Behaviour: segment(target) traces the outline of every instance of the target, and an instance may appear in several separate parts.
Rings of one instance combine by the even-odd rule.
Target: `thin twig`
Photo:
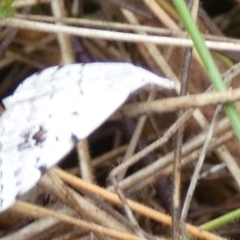
[[[122,205],[122,201],[119,198],[117,194],[113,193],[110,192],[100,187],[84,181],[59,169],[55,170],[58,175],[63,181],[80,189],[85,189],[83,190],[89,191],[98,195],[102,197],[107,200],[119,205]],[[131,200],[127,199],[128,203],[132,210],[133,210],[156,221],[166,224],[166,225],[171,226],[171,217],[166,214],[157,211],[153,209],[141,204]],[[201,239],[221,240],[225,239],[211,233],[201,230],[196,227],[192,226],[194,225],[187,224],[187,229],[189,233]]]
[[[145,42],[157,44],[176,46],[189,47],[194,45],[190,39],[185,39],[170,37],[152,36],[140,35],[142,34],[125,33],[103,30],[91,29],[75,27],[67,26],[60,26],[53,24],[25,20],[21,19],[12,18],[0,19],[0,26],[18,27],[20,29],[26,29],[36,31],[46,32],[53,33],[64,33],[83,37],[104,39],[121,41],[132,42],[136,43],[137,42]],[[234,43],[222,42],[212,41],[206,40],[206,46],[210,49],[221,50],[236,51],[240,51],[240,44]]]
[[[218,92],[206,93],[196,94],[184,96],[156,100],[149,102],[145,102],[129,104],[122,107],[117,113],[113,115],[112,119],[117,119],[125,117],[135,117],[144,114],[151,113],[156,112],[154,113],[173,112],[180,109],[194,108],[225,103],[237,101],[240,99],[240,89],[235,89],[233,90],[231,89],[225,92]]]

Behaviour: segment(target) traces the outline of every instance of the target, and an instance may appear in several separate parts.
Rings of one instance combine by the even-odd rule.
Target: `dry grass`
[[[239,239],[240,232],[236,222],[223,226],[212,233],[202,230],[198,227],[239,207],[240,172],[239,165],[239,144],[223,111],[219,110],[218,116],[212,121],[216,107],[205,105],[239,100],[239,90],[230,91],[219,98],[215,99],[208,79],[196,52],[191,53],[191,42],[182,28],[177,14],[173,7],[165,1],[112,1],[102,0],[95,11],[86,12],[83,8],[83,1],[39,0],[19,0],[13,4],[19,11],[13,18],[0,19],[0,69],[1,73],[0,86],[0,99],[11,93],[18,83],[35,71],[54,65],[76,62],[131,62],[175,81],[175,92],[161,91],[156,95],[157,102],[163,106],[153,108],[154,102],[147,102],[149,92],[141,92],[134,98],[118,113],[87,139],[78,144],[79,153],[72,153],[65,160],[68,166],[61,170],[56,167],[43,176],[37,187],[28,194],[24,199],[32,204],[19,201],[12,208],[0,215],[1,239],[42,239],[111,239],[171,239],[172,211],[179,201],[180,207],[184,206],[183,221],[187,222],[182,233],[186,239],[188,234],[201,239]],[[239,61],[240,41],[236,38],[227,38],[201,8],[197,17],[195,8],[195,16],[209,48],[220,51],[235,62]],[[236,64],[231,68],[213,51],[213,55],[225,81],[233,88],[239,87],[238,76],[240,67]],[[173,176],[179,180],[181,195],[172,203]],[[202,93],[201,98],[185,97],[178,98],[181,87],[182,79],[189,79],[181,91],[181,95]],[[181,159],[181,180],[178,172],[173,172],[173,163],[176,158]],[[143,109],[131,104],[139,100],[146,101]],[[87,172],[81,173],[77,161],[78,157],[82,160],[80,164]],[[226,23],[219,18],[218,25],[226,27]],[[136,116],[133,118],[122,117],[123,113]],[[193,172],[197,165],[200,171],[193,176]],[[192,193],[187,192],[192,184]],[[116,184],[116,192],[113,185],[114,180]],[[69,18],[73,14],[78,17]],[[5,110],[1,106],[0,113]],[[127,4],[120,5],[112,2]],[[144,113],[148,115],[139,116]]]

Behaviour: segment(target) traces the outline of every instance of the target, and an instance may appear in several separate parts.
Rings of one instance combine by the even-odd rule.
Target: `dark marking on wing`
[[[45,172],[47,172],[48,169],[47,169],[46,165],[43,165],[39,167],[38,168],[41,173],[42,176]]]
[[[49,77],[52,79],[53,79],[55,74],[60,70],[58,69],[60,69],[64,66],[57,66],[57,67],[52,73]]]
[[[38,131],[34,132],[31,129],[24,132],[21,136],[23,139],[23,141],[17,145],[18,149],[20,151],[24,149],[33,147],[35,145],[39,145],[45,141],[46,137],[45,135],[47,131],[41,126],[40,126]],[[34,141],[34,142],[32,141],[33,139]]]
[[[28,132],[24,132],[21,136],[23,138],[23,142],[19,143],[18,146],[17,145],[19,151],[26,148],[30,148],[31,146],[29,142],[30,132],[31,131],[26,131]]]
[[[17,169],[14,173],[15,178],[16,177],[21,173],[21,169]]]
[[[18,187],[22,185],[21,184],[22,182],[20,180],[16,182],[16,186]]]
[[[77,144],[79,140],[77,136],[76,135],[72,133],[71,138],[74,144]]]
[[[36,76],[41,74],[44,70],[45,69],[41,70],[35,73]]]
[[[44,142],[46,138],[45,135],[45,134],[47,131],[42,128],[44,127],[40,126],[39,130],[32,136],[32,140],[33,139],[37,142],[34,144],[38,145]]]
[[[18,193],[15,195],[15,199],[17,199],[21,197],[22,195],[22,193]]]
[[[72,111],[72,116],[79,116],[78,112],[74,111],[73,113]]]

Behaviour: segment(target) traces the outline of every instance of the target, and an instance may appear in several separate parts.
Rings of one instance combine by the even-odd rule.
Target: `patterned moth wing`
[[[80,140],[87,137],[124,103],[131,93],[148,84],[154,84],[162,88],[173,89],[173,82],[167,79],[158,76],[146,70],[127,63],[92,63],[90,64],[72,64],[61,67],[51,67],[46,69],[27,78],[16,90],[13,95],[4,99],[3,103],[6,109],[0,119],[0,212],[5,210],[11,206],[15,201],[17,197],[31,189],[37,182],[43,173],[62,159],[73,147],[76,139]]]

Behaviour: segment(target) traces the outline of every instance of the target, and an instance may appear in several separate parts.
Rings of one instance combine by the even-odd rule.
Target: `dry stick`
[[[186,121],[192,114],[192,112],[188,112],[184,114],[180,118],[176,120],[174,124],[169,128],[161,138],[152,143],[144,149],[139,152],[131,157],[132,158],[129,158],[127,162],[123,163],[114,169],[112,171],[109,175],[110,178],[114,179],[114,178],[118,172],[126,169],[134,164],[144,157],[149,153],[153,151],[161,146],[168,141],[171,136],[177,131],[180,125]]]
[[[66,223],[68,223],[77,226],[81,228],[84,228],[94,232],[98,232],[104,234],[108,236],[118,238],[116,239],[131,240],[142,240],[141,238],[122,232],[121,232],[111,229],[92,223],[87,222],[76,218],[55,212],[55,211],[44,208],[20,201],[17,201],[15,205],[8,210],[15,213],[17,212],[23,215],[27,212],[28,216],[30,216],[34,218],[38,218],[50,216],[58,219]]]
[[[172,29],[173,30],[179,30],[179,28],[172,18],[160,7],[156,1],[143,0],[143,1],[160,21],[168,28]]]
[[[46,45],[56,39],[54,38],[52,34],[51,36],[43,37],[45,38],[41,39],[35,43],[24,43],[28,45],[23,47],[22,51],[26,54],[24,55],[30,55],[28,54],[32,53],[37,50],[44,48],[46,48]],[[8,54],[9,50],[8,50],[5,55],[4,59],[0,60],[0,69],[1,69],[8,66],[14,62],[15,60],[16,62],[16,56],[15,58],[16,52],[13,56],[13,52],[10,52],[10,55]],[[41,66],[40,70],[41,69],[43,68],[42,64],[36,62],[35,60],[36,64],[31,62],[31,65],[35,64],[36,69],[37,68],[40,66]],[[5,91],[1,87],[0,91],[3,92]],[[17,57],[17,60],[19,60],[19,57]]]
[[[86,182],[81,179],[67,173],[62,170],[57,168],[55,171],[60,178],[65,182],[73,186],[82,190],[88,191],[98,195],[103,198],[116,204],[122,206],[122,203],[117,194],[108,191],[96,185],[89,183]],[[149,207],[143,205],[132,200],[127,199],[128,203],[132,210],[133,210],[141,214],[161,223],[163,223],[169,226],[171,226],[171,217],[168,215],[157,211]],[[225,239],[216,235],[200,229],[192,225],[188,224],[187,225],[187,229],[189,233],[201,239],[221,240]]]
[[[29,55],[35,51],[38,50],[43,50],[52,48],[48,45],[51,45],[49,44],[56,41],[56,39],[55,35],[53,35],[49,34],[49,35],[44,36],[44,38],[40,39],[36,42],[33,42],[23,41],[22,44],[25,44],[23,50],[24,53]]]
[[[226,148],[223,146],[224,147],[220,147],[214,151],[219,155],[220,159],[224,160],[225,157],[227,164],[227,165],[232,174],[240,186],[240,180],[238,176],[240,175],[239,173],[239,169],[234,160]],[[198,110],[194,112],[194,116],[197,120],[201,127],[204,128],[208,125],[208,123],[204,116],[203,116],[199,110]],[[171,74],[172,77],[170,77],[174,80],[176,79],[174,75],[175,74]],[[151,49],[148,50],[152,53],[154,51],[150,51]],[[164,67],[164,69],[165,71],[166,67]]]
[[[216,165],[215,165],[212,167],[206,170],[199,175],[199,179],[204,179],[210,176],[211,175],[213,175],[217,173],[225,168],[226,168],[226,163],[220,163]]]
[[[179,129],[177,133],[176,142],[175,158],[173,165],[173,192],[172,196],[173,200],[173,231],[173,239],[180,239],[180,225],[181,203],[181,169],[182,149],[184,133],[184,123]],[[182,70],[181,83],[180,96],[187,95],[189,72],[191,61],[193,49],[189,47],[184,49],[184,53]],[[193,5],[193,1],[191,0],[188,3],[189,8],[191,9],[194,20],[196,21],[197,15],[197,7],[198,9],[197,3]],[[179,110],[178,113],[178,117],[182,116],[185,110]],[[185,240],[187,235],[186,233],[182,231],[182,234]],[[195,51],[195,57],[199,58],[198,54]],[[182,22],[179,23],[182,25]]]
[[[199,174],[201,170],[206,154],[208,147],[211,141],[216,123],[218,115],[223,106],[219,105],[218,105],[214,114],[211,124],[210,124],[208,132],[206,136],[206,140],[205,140],[202,148],[201,153],[197,162],[193,175],[192,174],[190,185],[187,192],[183,207],[180,220],[181,222],[181,226],[184,232],[185,227],[185,223],[187,215],[190,205],[193,195],[198,179]]]
[[[144,180],[138,180],[138,181],[134,186],[130,187],[128,185],[128,189],[124,191],[128,194],[129,194],[138,190],[139,191],[145,187],[153,184],[157,181],[168,176],[173,173],[172,165],[168,165],[164,164],[163,168],[162,168],[155,173],[154,170],[152,174],[144,178]],[[212,142],[211,143],[208,149],[209,152],[214,150],[217,147],[233,138],[233,136],[234,136],[232,131],[228,131],[228,132],[224,134]],[[198,149],[189,153],[183,157],[181,163],[181,167],[182,167],[193,162],[194,161],[198,158],[200,154],[200,150]],[[170,153],[166,156],[169,163],[170,163],[174,160],[173,155],[173,153]]]
[[[178,22],[180,19],[180,18],[177,12],[172,6],[170,2],[167,2],[163,0],[156,0],[156,1],[161,7],[162,8],[169,14],[174,21]]]
[[[234,135],[232,131],[228,131],[228,132],[223,134],[217,139],[211,142],[207,150],[210,151],[214,150],[214,148],[215,148],[226,142],[234,137]],[[190,153],[182,158],[181,165],[184,166],[191,163],[197,159],[200,155],[201,154],[201,150],[198,149]],[[172,169],[171,165],[164,167],[159,173],[155,174],[155,178],[156,177],[159,175],[168,176],[171,174],[172,174]]]
[[[129,194],[133,192],[139,191],[145,187],[149,185],[151,185],[155,182],[164,178],[171,174],[173,170],[171,165],[168,165],[160,170],[156,173],[154,173],[140,181],[133,186],[128,188],[125,192]],[[223,144],[233,138],[233,136],[234,136],[232,131],[228,131],[228,132],[222,135],[211,143],[208,149],[209,152],[215,150],[213,149]],[[196,160],[199,156],[200,152],[198,149],[194,151],[183,157],[181,161],[181,168],[186,165],[191,163]],[[172,161],[173,159],[173,153],[172,155]]]
[[[12,18],[0,19],[0,26],[19,27],[17,28],[43,32],[56,33],[65,33],[77,36],[92,38],[97,38],[102,39],[122,41],[131,42],[145,42],[159,44],[178,46],[188,47],[193,45],[192,40],[188,39],[170,37],[154,36],[148,36],[139,34],[127,33],[123,33],[111,31],[103,30],[82,28],[69,26],[60,26],[52,24],[25,20]],[[240,44],[225,42],[210,41],[206,40],[206,46],[210,49],[223,50],[234,51],[240,51]]]
[[[155,69],[155,71],[159,71],[159,69],[163,69],[164,73],[170,78],[172,79],[176,79],[177,78],[172,72],[166,61],[160,52],[156,45],[149,43],[144,44],[140,43],[136,43],[139,50],[141,54],[151,67],[153,69]],[[127,21],[135,25],[141,25],[138,20],[134,15],[134,14],[122,8],[122,12]],[[156,132],[159,133],[159,132],[158,128],[156,124],[154,124],[153,118],[150,114],[149,118],[153,125]],[[137,31],[138,34],[147,35],[142,28]],[[151,158],[150,154],[148,158]],[[160,187],[159,184],[158,187]],[[145,145],[144,148],[146,147]]]
[[[231,154],[230,154],[225,146],[218,147],[220,148],[215,149],[215,152],[219,157],[222,161],[226,161],[226,164],[228,168],[238,184],[240,187],[240,177],[239,179],[240,174],[240,170]],[[178,89],[179,84],[175,75],[171,70],[168,65],[162,58],[160,54],[157,54],[157,56],[160,56],[161,63],[162,63],[164,67],[160,67],[166,75],[174,81],[176,85],[176,89]],[[205,129],[205,127],[209,125],[208,122],[202,113],[198,110],[196,110],[193,114],[194,117],[197,121],[201,128]],[[153,54],[155,60],[156,60],[155,56],[155,52],[159,53],[156,47],[154,46],[149,47],[150,44],[146,44],[146,48],[147,47],[149,52]],[[161,15],[157,14],[157,17],[161,17]],[[160,61],[156,61],[157,65]]]
[[[129,1],[123,0],[110,0],[110,2],[114,3],[120,7],[123,8],[127,9],[135,14],[136,14],[140,16],[145,17],[149,19],[152,19],[153,17],[152,13],[149,10],[144,4],[138,4],[138,1],[133,1],[135,0]]]
[[[192,197],[197,183],[198,178],[199,180],[199,175],[208,149],[208,145],[210,144],[212,136],[213,136],[214,129],[216,125],[218,115],[222,108],[222,106],[218,105],[214,113],[211,124],[210,124],[207,135],[202,148],[198,161],[191,179],[190,185],[187,192],[181,216],[181,225],[184,230],[185,228],[185,227],[184,223],[186,219]],[[235,67],[229,73],[229,75],[225,74],[225,80],[227,87],[228,85],[228,88],[232,81],[231,73],[234,72]]]
[[[36,21],[43,22],[52,22],[52,23],[60,20],[64,23],[66,24],[83,26],[88,27],[94,27],[105,28],[115,30],[124,30],[141,31],[158,34],[162,35],[181,36],[183,37],[186,36],[186,32],[182,31],[174,31],[164,28],[141,25],[134,25],[130,24],[107,21],[92,20],[75,18],[61,18],[61,19],[50,16],[35,15],[31,14],[25,15],[19,14],[15,14],[15,17],[21,19]],[[230,41],[235,39],[227,38],[225,38]]]
[[[164,144],[172,135],[185,120],[191,116],[192,112],[190,110],[189,112],[185,114],[178,119],[175,124],[171,126],[169,130],[165,133],[163,137],[152,144],[142,151],[141,151],[128,160],[126,163],[121,165],[116,168],[111,172],[110,177],[114,183],[115,178],[114,180],[115,173],[114,171],[118,172],[122,168],[124,169],[126,166],[134,163],[134,161],[137,161],[144,156],[155,149],[157,147],[161,146],[161,144]],[[122,196],[119,194],[121,196],[121,200],[122,200]]]
[[[125,117],[134,117],[152,112],[158,113],[169,112],[173,112],[177,110],[184,109],[201,107],[211,105],[222,104],[236,101],[240,100],[240,89],[236,89],[232,90],[229,90],[225,92],[221,92],[205,93],[190,95],[180,97],[176,97],[157,100],[149,102],[144,102],[124,105],[117,113],[112,116],[112,119],[119,119]]]
[[[209,32],[212,34],[219,36],[225,37],[223,33],[217,25],[210,17],[201,6],[199,9],[199,16],[202,20],[206,26]],[[232,59],[236,62],[239,62],[239,55],[238,53],[225,51],[222,53],[227,56],[231,59]]]
[[[30,66],[37,69],[41,69],[44,68],[44,64],[38,62],[34,60],[30,57],[23,54],[19,53],[15,51],[8,50],[5,54],[6,58],[11,58],[15,60],[13,61],[15,61],[26,64],[28,66]]]
[[[179,129],[177,133],[176,144],[175,157],[173,165],[173,191],[172,195],[173,203],[173,227],[172,231],[173,239],[176,240],[180,239],[180,231],[184,239],[188,240],[188,235],[185,228],[181,228],[182,224],[181,223],[181,169],[182,149],[184,133],[184,123]],[[197,58],[199,63],[202,64],[201,60],[199,60],[199,56],[194,48],[189,47],[184,49],[184,53],[181,82],[180,96],[188,95],[187,94],[188,82],[190,66],[191,65],[192,55],[193,55]],[[188,6],[191,10],[192,16],[196,22],[197,17],[197,13],[198,5],[196,1],[191,0],[188,2]],[[179,110],[178,113],[178,117],[182,116],[185,110]]]
[[[75,59],[71,44],[71,41],[69,35],[61,32],[57,32],[57,37],[61,52],[61,63],[66,64],[73,63]],[[64,5],[64,1],[54,0],[52,0],[51,3],[52,10],[54,17],[61,19],[61,18],[66,16],[66,11]],[[63,26],[63,25],[60,20],[59,22],[55,23],[56,26]]]
[[[133,213],[123,192],[118,186],[117,180],[114,176],[112,179],[111,177],[111,181],[114,186],[116,192],[121,200],[124,210],[128,218],[133,225],[133,229],[137,235],[141,238],[144,238],[144,233],[141,229]]]
[[[17,35],[18,30],[17,28],[13,29],[15,28],[10,28],[10,30],[9,28],[6,36],[5,36],[0,45],[0,57],[1,59],[3,54],[4,54],[8,47],[15,37],[16,33]],[[1,28],[0,30],[1,32]]]
[[[136,127],[133,134],[126,152],[122,162],[126,162],[134,153],[136,149],[142,131],[147,119],[147,115],[143,115],[145,116],[141,116],[137,123]],[[152,89],[148,97],[147,102],[151,101],[151,100],[155,99],[156,95],[156,89]],[[119,172],[121,173],[117,173],[117,180],[119,181],[123,179],[125,175],[126,171],[126,170],[124,171]]]
[[[81,177],[86,181],[94,183],[92,182],[94,182],[92,162],[91,157],[89,151],[88,140],[86,139],[82,140],[80,140],[77,145],[77,150],[79,161]]]
[[[182,149],[184,133],[184,122],[179,128],[176,135],[176,144],[175,157],[173,167],[173,190],[172,194],[173,208],[173,226],[172,233],[173,239],[177,240],[178,239],[180,238],[180,225],[181,203],[181,167]],[[191,62],[192,50],[191,48],[186,48],[184,53],[182,71],[182,78],[181,76],[182,82],[180,92],[180,96],[183,96],[187,94],[189,71],[190,66]],[[180,110],[178,113],[178,117],[180,117],[184,114],[184,110]]]
[[[115,61],[120,61],[126,62],[124,61],[123,58],[123,54],[119,51],[117,50],[115,45],[110,45],[109,42],[105,41],[106,40],[92,39],[82,39],[83,43],[82,43],[89,52],[88,54],[93,55],[96,57],[94,58],[99,60],[97,61],[101,61],[102,58],[105,62],[107,59],[107,57],[110,57],[110,59],[115,59]],[[131,62],[129,61],[125,61],[127,62]]]
[[[102,10],[105,16],[105,19],[110,21],[110,20],[114,19],[113,6],[115,6],[108,1],[103,0],[99,0]],[[119,51],[121,55],[121,61],[132,62],[132,60],[128,51],[122,42],[118,41],[115,42],[117,48]]]
[[[115,188],[115,189],[123,203],[123,206],[129,220],[130,220],[134,227],[135,231],[138,235],[138,236],[143,237],[145,236],[143,231],[141,229],[130,208],[127,203],[126,198],[123,192],[119,187],[118,185],[118,181],[122,180],[126,172],[126,169],[122,170],[122,172],[120,168],[120,172],[116,173],[116,175],[112,176],[111,180]],[[146,115],[142,116],[141,116],[138,122],[132,137],[129,145],[122,162],[126,162],[133,154],[135,150],[145,123],[147,119]],[[149,101],[155,98],[156,94],[156,90],[152,89],[152,90],[149,95],[147,101]],[[149,239],[152,239],[152,236],[148,236]]]
[[[128,145],[124,145],[122,146],[117,148],[98,157],[94,158],[92,164],[94,168],[102,165],[110,159],[112,159],[121,154],[124,154],[127,149]],[[0,112],[1,114],[1,110]]]
[[[3,54],[7,51],[8,47],[15,37],[18,32],[18,30],[16,27],[15,29],[11,28],[9,29],[7,29],[7,31],[6,35],[2,41],[0,45],[0,59],[2,58]],[[28,13],[30,9],[29,7],[26,7],[22,9],[21,12],[24,15]],[[2,28],[0,28],[0,32],[2,32]]]
[[[84,197],[69,187],[59,179],[52,169],[50,172],[55,176],[51,178],[46,174],[41,178],[39,183],[41,187],[42,186],[58,198],[64,203],[69,206],[77,212],[83,218],[89,222],[99,223],[104,226],[113,229],[131,234],[134,233],[130,229],[126,222],[119,218],[115,219],[115,217],[106,212],[104,208],[101,208],[102,206],[97,205],[88,199],[89,198]]]
[[[15,14],[15,18],[37,21],[42,22],[53,22],[60,21],[63,23],[73,25],[78,25],[88,27],[99,27],[116,30],[124,30],[141,31],[158,34],[162,36],[178,36],[183,38],[187,38],[187,33],[181,29],[177,31],[159,27],[155,27],[142,25],[129,24],[112,22],[108,21],[91,20],[75,18],[56,18],[51,16],[33,15],[30,14],[26,15],[19,14]],[[227,37],[222,37],[215,35],[203,34],[204,39],[207,40],[212,40],[220,42],[231,42],[239,45],[240,41],[238,39]]]
[[[76,193],[65,184],[63,182],[59,177],[55,174],[54,169],[51,169],[46,176],[43,177],[40,182],[40,185],[56,196],[64,202],[65,204],[69,206],[77,212],[81,217],[82,218],[91,222],[92,218],[85,210],[83,207],[83,205],[79,204],[79,198],[77,193]],[[90,205],[87,206],[90,207]]]
[[[172,19],[165,10],[162,9],[160,5],[156,3],[156,1],[143,0],[147,6],[151,9],[157,19],[158,19],[167,27],[172,30],[178,31],[182,30],[181,29]],[[202,62],[196,50],[193,49],[193,55],[196,60],[197,60],[200,65],[201,66],[202,66]],[[187,40],[188,39],[188,35],[186,35]]]
[[[146,46],[146,47],[149,52],[149,53],[155,61],[158,67],[159,65],[160,69],[164,69],[166,75],[167,72],[167,76],[172,76],[174,81],[176,79],[175,75],[172,72],[166,61],[159,52],[159,51],[155,45],[149,43],[144,45]],[[122,11],[124,15],[128,20],[129,22],[139,25],[139,22],[131,12],[124,10],[122,10]],[[171,26],[169,27],[174,29],[175,24],[171,19],[167,19],[165,22],[166,25],[170,24]],[[144,35],[146,35],[146,33],[142,31],[141,32],[137,32]],[[156,5],[157,5],[155,1],[154,3],[152,0],[151,4]],[[163,10],[163,15],[162,13],[161,17],[164,17],[164,13],[165,13]],[[178,89],[178,85],[176,83],[176,89]],[[109,175],[113,178],[115,176],[113,175]],[[168,16],[167,15],[164,19],[168,18]],[[176,225],[180,225],[178,224],[174,224],[174,226]],[[138,44],[139,47],[139,45],[141,46],[141,44]],[[141,49],[143,48],[139,48]],[[175,217],[174,219],[176,219]],[[154,8],[155,10],[155,7]],[[169,20],[171,21],[168,21]]]
[[[0,69],[2,69],[9,65],[16,60],[10,57],[11,58],[7,57],[3,58],[5,59],[0,60]]]
[[[148,58],[146,58],[146,55],[149,55],[155,60],[156,64],[155,64],[150,61],[152,67],[155,68],[156,65],[161,68],[162,68],[164,60],[157,48],[155,45],[149,43],[144,46],[141,44],[137,43],[137,45],[141,53],[146,60],[148,60]],[[128,205],[124,195],[122,191],[119,187],[117,183],[114,178],[116,176],[112,175],[111,174],[110,178],[114,184],[115,189],[123,203],[124,203],[124,207],[125,211],[129,213],[128,215],[133,219],[133,216]],[[140,25],[140,24],[135,16],[130,12],[124,9],[121,10],[128,22],[129,22],[132,24]],[[143,116],[142,115],[140,124],[143,125],[143,122],[146,121],[146,116]],[[141,32],[137,32],[144,35],[146,35],[146,33],[142,31]],[[119,167],[118,169],[121,171],[121,170]],[[147,50],[147,51],[145,50],[146,48]],[[127,169],[123,170],[126,171],[126,170]]]
[[[141,181],[141,179],[146,178],[154,174],[158,171],[163,167],[167,165],[172,163],[174,156],[173,152],[170,152],[156,161],[150,165],[127,177],[119,183],[121,189],[126,189],[133,185],[134,184]],[[193,149],[197,148],[202,145],[206,137],[206,132],[204,132],[185,143],[182,150],[182,154],[184,155],[188,154],[193,151]],[[224,119],[219,122],[215,130],[216,135],[221,133],[227,129],[231,127],[229,123],[228,118],[225,117]],[[155,143],[156,145],[161,144],[163,140],[164,141],[170,136],[170,132],[168,133],[166,132],[162,139],[157,140]],[[144,157],[145,155],[144,149],[134,156],[138,155],[138,158]],[[186,121],[187,117],[192,115],[192,111],[191,110],[183,121]],[[107,188],[110,190],[114,190],[112,186],[111,186]],[[148,150],[146,147],[147,151],[147,155],[148,154]]]
[[[141,170],[126,179],[123,180],[120,184],[120,185],[122,188],[126,188],[129,184],[130,182],[134,182],[134,183],[139,180],[139,176],[143,176],[144,174],[144,178],[148,177],[149,173],[151,175],[153,171],[151,169],[154,165],[154,168],[157,172],[157,169],[159,169],[162,164],[161,164],[157,167],[157,165],[159,161],[157,161],[157,162],[148,167],[143,170]],[[235,76],[237,73],[238,75],[239,68],[237,68],[238,66],[234,66],[234,67],[230,69],[224,74],[224,79],[229,78]],[[143,150],[139,153],[134,156],[133,155],[134,161],[138,161],[138,158],[145,156],[144,151],[147,155],[149,149],[148,147],[147,152],[145,152],[145,150]],[[166,141],[168,140],[164,139],[166,135],[166,137],[167,138],[169,136],[167,132],[166,134],[164,137],[156,142],[155,141],[156,146],[159,142],[160,145],[162,141]],[[190,111],[189,116],[192,114],[193,110],[188,110]],[[226,119],[221,122],[227,121],[227,119]],[[226,152],[222,152],[225,154],[226,156]],[[112,187],[108,188],[111,189],[112,189]],[[232,168],[234,168],[233,170],[236,168],[234,167]],[[233,159],[232,162],[234,163]],[[211,89],[210,87],[209,91]],[[146,170],[149,169],[149,171]],[[132,180],[135,179],[134,181]],[[227,157],[229,157],[228,155]],[[162,162],[161,160],[160,162]],[[238,64],[239,65],[240,63]],[[136,177],[133,177],[134,176]]]
[[[158,69],[163,69],[165,74],[170,78],[172,79],[176,79],[177,78],[172,72],[166,61],[163,57],[156,45],[149,43],[144,44],[140,43],[136,43],[139,50],[141,54],[148,63],[149,66],[153,69],[158,72],[160,70]],[[122,13],[129,23],[136,25],[140,25],[141,24],[135,16],[134,14],[124,9],[121,9]],[[153,116],[149,115],[148,117],[152,124],[154,129],[156,132],[158,136],[160,136],[158,127],[153,118]],[[154,186],[158,189],[158,193],[161,188],[163,193],[165,187],[161,187],[161,183],[156,186]],[[139,31],[137,31],[138,34],[147,35],[146,32],[142,31],[139,28]],[[147,158],[149,159],[146,161],[151,161],[150,159],[153,157],[152,162],[155,158],[150,154]],[[141,146],[140,149],[145,148],[147,144],[142,144],[145,146]]]
[[[152,151],[153,151],[161,146],[176,132],[180,125],[184,122],[192,115],[193,111],[194,110],[188,110],[181,118],[177,119],[177,120],[165,133],[162,137],[151,144],[147,147],[136,154],[129,159],[128,162],[124,163],[113,170],[110,174],[114,175],[114,171],[118,171],[118,168],[122,168],[125,169],[132,165],[138,161]],[[153,168],[154,168],[156,172],[164,163],[166,165],[168,157],[164,162],[164,158],[160,158],[162,159],[155,162],[149,166],[144,168],[143,170],[140,170],[132,175],[136,176],[134,182],[133,180],[133,176],[128,177],[123,180],[119,183],[119,184],[122,190],[123,189],[129,186],[130,181],[136,183],[139,179],[141,175],[144,179],[153,173]],[[226,117],[221,123],[219,128],[218,129],[218,130],[222,128],[220,127],[225,124],[227,122],[228,123]],[[204,134],[200,134],[200,139],[204,139]],[[113,190],[113,186],[109,186],[111,187],[108,187],[109,190]]]
[[[45,239],[46,239],[47,234],[46,234],[50,229],[51,235],[51,236],[59,230],[62,232],[61,230],[63,230],[67,228],[69,229],[69,224],[67,227],[66,224],[59,220],[55,218],[51,217],[45,217],[43,218],[37,219],[33,222],[27,225],[25,225],[16,231],[10,233],[4,237],[1,237],[1,240],[28,240],[39,239],[39,236],[42,240],[44,235]],[[64,214],[76,217],[76,213],[63,205],[59,204],[57,209],[54,209],[54,211]],[[83,229],[78,229],[77,231],[79,232],[86,233],[87,230]],[[24,216],[22,215],[25,219],[29,219],[26,211]],[[8,215],[5,216],[9,216],[9,213]]]
[[[224,145],[222,145],[214,150],[214,151],[221,160],[221,161],[225,162],[228,169],[232,175],[239,187],[240,187],[240,170],[238,165],[235,160]],[[240,72],[240,63],[238,63],[236,64],[225,72],[223,76],[223,78],[226,82],[227,83]]]
[[[225,83],[225,84],[230,85],[230,84],[234,77],[236,77],[240,72],[240,62],[237,63],[229,69],[223,74],[223,79]],[[211,88],[212,89],[213,89],[212,85]]]

